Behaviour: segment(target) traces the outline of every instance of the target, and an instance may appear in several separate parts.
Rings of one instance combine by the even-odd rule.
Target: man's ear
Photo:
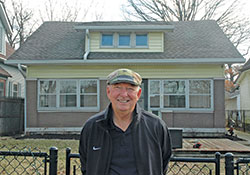
[[[142,91],[142,89],[140,87],[137,94],[138,100],[140,98]]]
[[[106,88],[106,92],[108,99],[109,97],[110,93],[111,89],[110,91],[111,86],[109,84]]]

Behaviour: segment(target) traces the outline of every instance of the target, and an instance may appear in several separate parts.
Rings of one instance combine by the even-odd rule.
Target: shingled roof
[[[240,71],[243,72],[249,69],[250,69],[250,59],[245,63]]]
[[[94,25],[98,26],[113,25],[119,25],[123,26],[128,25],[173,25],[174,28],[173,32],[165,32],[164,47],[164,52],[160,53],[141,53],[137,52],[129,53],[122,52],[118,53],[110,52],[90,52],[87,59],[89,60],[130,59],[153,59],[169,59],[173,60],[182,59],[206,59],[206,60],[219,58],[224,59],[226,64],[228,59],[233,59],[240,62],[244,62],[243,57],[233,45],[226,37],[216,22],[211,20],[205,21],[197,21],[175,22],[171,22],[167,23],[163,22],[129,22],[125,21],[115,22],[88,22],[84,23],[74,22],[45,22],[28,38],[21,48],[20,48],[7,60],[13,62],[17,61],[32,60],[32,61],[39,60],[82,60],[85,52],[85,30],[76,30],[75,26]]]

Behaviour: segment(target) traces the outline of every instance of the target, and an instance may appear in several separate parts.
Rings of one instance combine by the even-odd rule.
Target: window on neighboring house
[[[136,34],[136,47],[144,47],[148,46],[148,35],[146,34]]]
[[[0,97],[4,97],[5,95],[5,82],[1,81],[0,82]]]
[[[97,110],[99,107],[99,99],[98,94],[99,84],[98,80],[89,79],[73,80],[59,79],[61,80],[39,80],[38,86],[39,88],[39,93],[38,97],[39,99],[39,109],[42,110],[69,109],[67,108],[74,109],[90,109]]]
[[[3,52],[3,43],[6,41],[3,41],[4,37],[3,36],[3,29],[4,28],[0,27],[0,52]]]
[[[17,99],[18,95],[18,84],[15,83],[13,84],[12,97],[16,97]]]
[[[124,47],[125,46],[126,47],[130,46],[130,34],[119,34],[119,43],[118,41],[119,45],[119,46]]]
[[[102,34],[102,38],[101,43],[102,46],[109,46],[107,47],[112,46],[113,46],[113,34]]]
[[[195,79],[191,80],[149,80],[149,105],[151,110],[164,109],[212,109],[212,90],[213,84],[212,80],[198,80]]]

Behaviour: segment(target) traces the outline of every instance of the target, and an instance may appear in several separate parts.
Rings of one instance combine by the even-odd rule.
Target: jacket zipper
[[[108,175],[109,171],[110,164],[112,155],[112,140],[108,130],[105,131],[109,138],[110,143],[109,141],[110,144],[109,153],[108,164],[107,165],[109,166],[107,166],[105,175]]]

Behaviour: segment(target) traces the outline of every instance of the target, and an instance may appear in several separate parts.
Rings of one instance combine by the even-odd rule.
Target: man
[[[103,111],[90,118],[85,124],[81,132],[79,149],[81,164],[81,170],[84,175],[162,175],[166,173],[168,164],[172,151],[170,137],[166,124],[158,117],[141,109],[137,103],[141,95],[141,89],[140,87],[142,80],[141,76],[137,73],[128,69],[118,69],[111,73],[107,78],[107,85],[106,92],[111,104]]]

